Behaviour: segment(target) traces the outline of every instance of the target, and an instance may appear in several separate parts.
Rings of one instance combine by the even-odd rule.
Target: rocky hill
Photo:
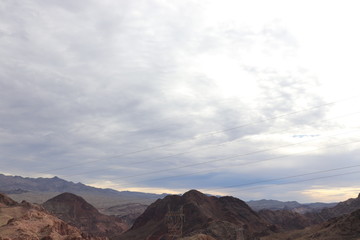
[[[327,221],[321,224],[315,225],[304,229],[295,231],[276,234],[268,236],[261,238],[261,240],[306,240],[310,239],[329,240],[339,240],[337,239],[346,240],[353,240],[360,239],[360,210],[356,210],[350,214],[346,214],[340,217],[334,218]]]
[[[133,239],[131,240],[156,239],[170,239],[168,228],[175,225],[183,224],[182,231],[184,237],[190,237],[199,234],[203,234],[204,239],[230,239],[235,238],[238,234],[242,234],[246,237],[252,239],[257,239],[258,236],[265,235],[277,229],[264,220],[245,203],[241,200],[233,197],[220,197],[208,196],[192,189],[181,196],[173,195],[158,200],[149,206],[146,210],[135,222],[132,228],[127,232],[118,238],[122,240]],[[181,222],[181,212],[185,220]]]
[[[63,193],[45,202],[43,206],[47,211],[73,226],[77,227],[82,231],[87,233],[92,236],[113,238],[120,235],[129,228],[128,224],[113,216],[108,216],[100,213],[97,209],[87,202],[81,197],[71,193]]]
[[[12,199],[7,196],[7,195],[0,193],[0,207],[7,207],[16,206],[18,203]]]
[[[71,226],[63,221],[47,213],[42,207],[23,201],[21,204],[2,194],[0,194],[0,239],[50,239],[67,240],[71,239],[82,240],[103,240],[103,238],[93,238],[88,236],[75,227]]]
[[[351,239],[360,239],[360,195],[356,198],[352,198],[342,202],[331,208],[326,208],[318,212],[309,212],[304,215],[302,215],[313,223],[305,229],[274,234],[261,239],[266,240],[299,240],[312,239],[331,240],[340,239],[344,240]],[[283,221],[284,219],[280,217],[278,220]]]
[[[302,229],[306,227],[310,226],[314,224],[314,222],[311,217],[308,217],[302,214],[289,210],[275,210],[275,211],[264,209],[265,210],[260,210],[258,213],[262,218],[266,220],[270,223],[277,226],[277,227],[283,231],[286,231],[298,229]]]
[[[360,193],[357,198],[352,198],[345,201],[339,203],[335,206],[331,208],[326,208],[319,212],[319,216],[320,215],[322,219],[330,219],[336,217],[338,217],[345,214],[349,214],[359,209],[360,209]]]

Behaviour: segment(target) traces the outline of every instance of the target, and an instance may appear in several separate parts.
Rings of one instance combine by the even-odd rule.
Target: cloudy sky
[[[302,202],[325,201],[338,201],[357,196],[360,191],[359,125],[360,113],[360,80],[360,41],[358,1],[262,0],[245,1],[187,0],[25,0],[0,0],[0,162],[2,173],[32,177],[60,177],[71,181],[123,190],[154,192],[180,193],[195,188],[209,193],[232,195],[244,200],[261,199],[296,200]]]

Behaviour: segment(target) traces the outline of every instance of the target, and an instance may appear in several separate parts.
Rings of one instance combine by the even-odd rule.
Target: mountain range
[[[52,178],[28,178],[0,175],[0,192],[7,192],[9,196],[0,193],[0,240],[7,239],[11,240],[20,239],[37,239],[48,240],[52,239],[101,240],[109,239],[120,240],[167,240],[171,239],[196,240],[249,239],[258,240],[349,239],[358,239],[360,235],[360,196],[335,204],[302,204],[295,202],[282,202],[274,200],[263,200],[246,202],[230,196],[212,196],[195,190],[191,190],[181,195],[161,195],[133,192],[122,192],[110,189],[101,189],[67,181],[56,177]],[[47,197],[46,201],[36,202]]]
[[[114,214],[121,213],[123,208],[131,204],[133,208],[142,209],[159,198],[165,197],[168,194],[159,194],[125,191],[119,191],[112,189],[105,189],[88,186],[84,184],[67,181],[58,177],[48,178],[33,178],[17,176],[7,176],[0,173],[0,192],[5,193],[16,200],[20,201],[24,199],[30,202],[41,203],[59,194],[59,193],[68,192],[76,194],[83,197],[97,208],[109,214]],[[274,200],[269,200],[264,199],[248,201],[247,203],[251,208],[257,211],[264,209],[277,210],[287,209],[302,213],[309,211],[317,210],[322,208],[335,206],[338,203],[317,203],[301,204],[295,201],[289,201],[285,202]]]
[[[0,173],[0,191],[7,194],[21,194],[31,192],[43,193],[48,192],[71,192],[81,194],[93,194],[111,196],[115,196],[121,197],[125,199],[156,199],[164,196],[167,194],[158,194],[138,192],[124,191],[118,191],[110,188],[105,189],[93,187],[80,183],[74,183],[70,181],[67,181],[58,177],[48,178],[33,178],[17,176],[8,176]]]
[[[271,200],[264,199],[260,200],[252,200],[247,202],[248,205],[253,209],[257,211],[265,209],[272,210],[290,210],[301,213],[310,212],[316,210],[320,210],[324,208],[329,208],[334,206],[338,203],[320,203],[322,202],[312,203],[302,204],[296,201],[288,201],[284,202],[276,200]]]
[[[151,203],[157,199],[165,196],[168,194],[159,194],[125,191],[119,191],[111,189],[105,189],[88,186],[84,184],[67,181],[58,177],[48,178],[33,178],[17,176],[7,176],[3,174],[0,174],[0,192],[5,193],[14,200],[19,201],[25,200],[32,203],[41,204],[51,198],[65,192],[72,193],[82,197],[102,213],[109,215],[115,215],[122,218],[125,221],[131,224],[146,208]]]

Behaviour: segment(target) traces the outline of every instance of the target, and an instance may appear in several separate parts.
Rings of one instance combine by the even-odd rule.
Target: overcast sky
[[[32,177],[49,177],[58,176],[67,180],[116,189],[162,193],[180,193],[192,188],[215,194],[233,195],[244,200],[259,199],[297,200],[301,202],[338,201],[357,196],[359,192],[360,162],[359,154],[360,84],[360,39],[358,1],[307,1],[178,0],[0,0],[0,161],[2,173]]]

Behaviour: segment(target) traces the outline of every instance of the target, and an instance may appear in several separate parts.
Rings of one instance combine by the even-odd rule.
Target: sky
[[[359,127],[360,111],[359,103],[360,71],[360,39],[358,1],[260,0],[246,1],[240,0],[104,0],[100,1],[90,0],[0,0],[0,154],[1,173],[29,177],[60,177],[67,180],[107,188],[158,193],[181,193],[191,189],[219,195],[231,195],[244,200],[271,199],[305,202],[322,202],[342,201],[357,196],[360,191]]]

